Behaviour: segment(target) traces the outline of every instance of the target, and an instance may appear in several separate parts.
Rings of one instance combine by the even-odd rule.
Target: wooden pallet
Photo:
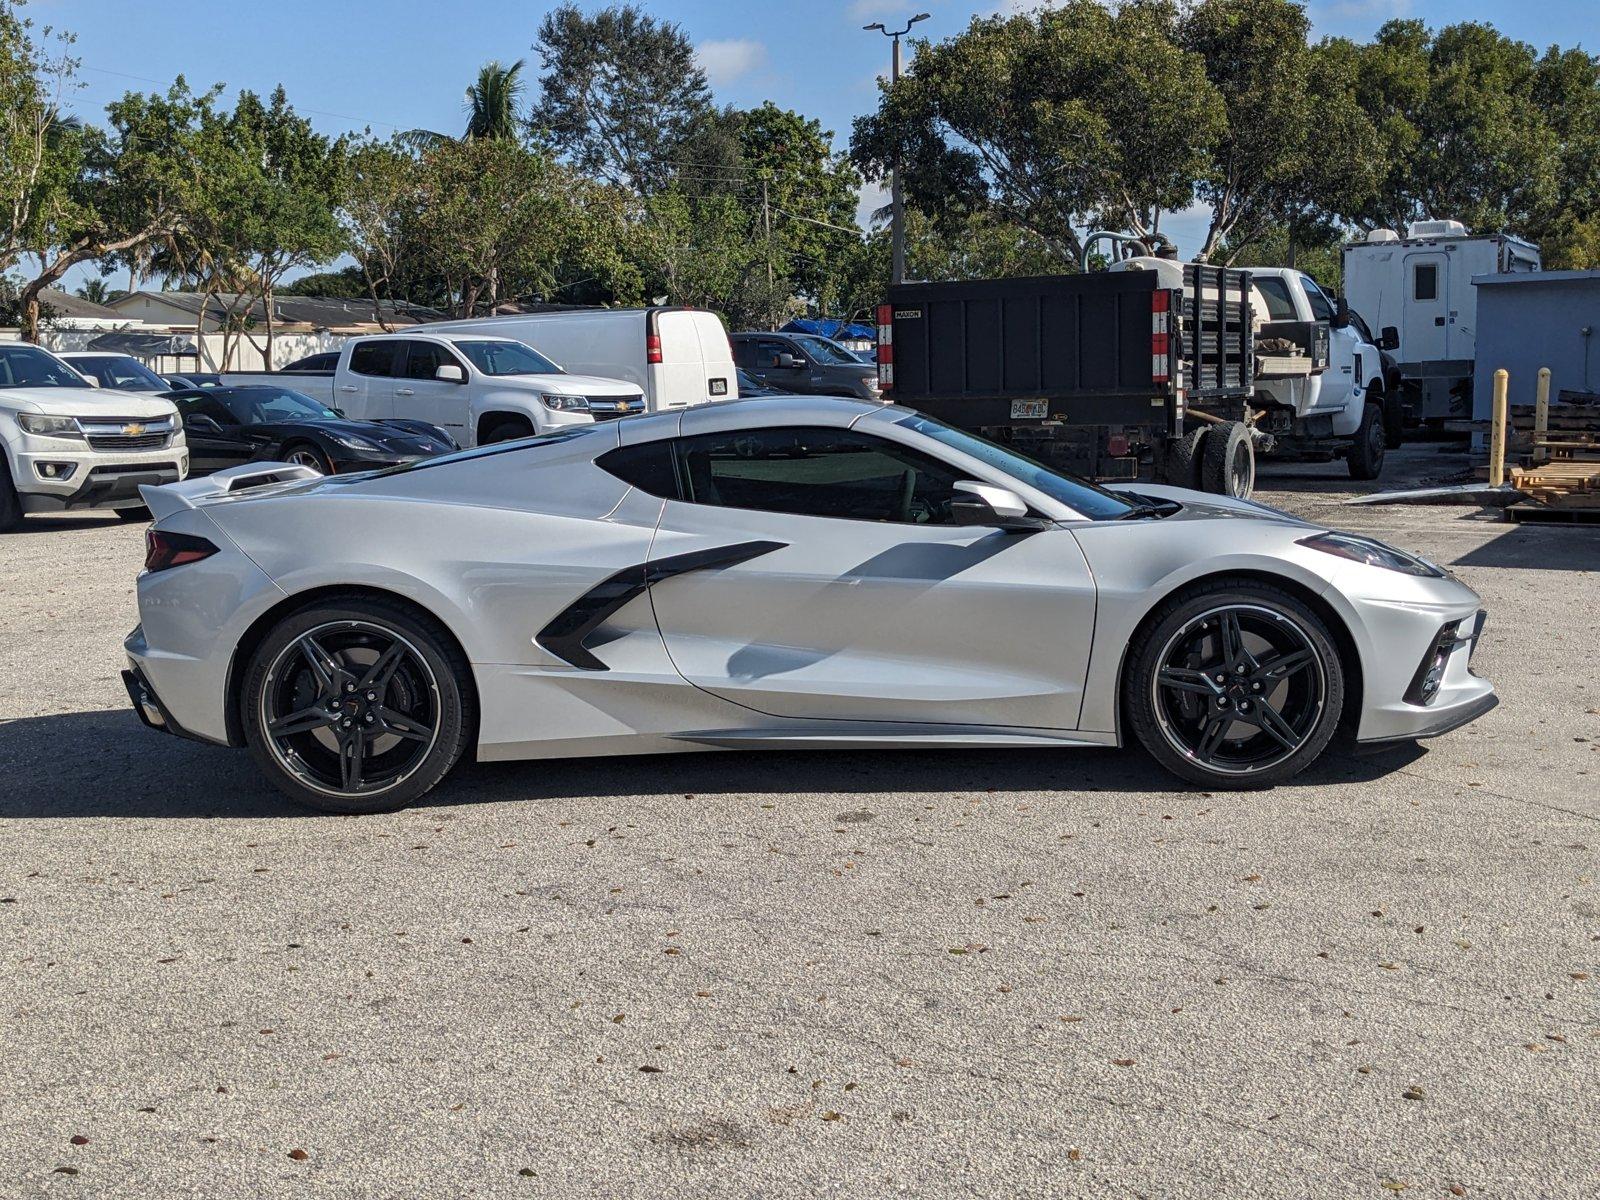
[[[1534,435],[1535,408],[1531,405],[1515,405],[1508,412],[1507,461],[1532,462],[1536,456],[1548,460],[1600,460],[1600,408],[1583,406],[1551,406],[1544,436],[1536,439]]]
[[[1570,459],[1559,459],[1531,468],[1512,467],[1509,480],[1517,490],[1548,509],[1565,511],[1590,510],[1600,513],[1600,461],[1585,461]]]

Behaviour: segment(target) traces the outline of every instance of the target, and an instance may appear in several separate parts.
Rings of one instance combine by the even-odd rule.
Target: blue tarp
[[[872,342],[876,340],[877,331],[874,326],[847,322],[832,318],[797,318],[784,325],[780,332],[811,334],[831,339],[856,341],[861,340]]]

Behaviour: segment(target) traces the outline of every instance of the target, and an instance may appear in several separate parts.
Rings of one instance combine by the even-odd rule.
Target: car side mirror
[[[1341,329],[1349,326],[1351,319],[1351,311],[1347,299],[1342,296],[1334,298],[1334,315],[1330,323],[1332,328]]]
[[[459,364],[447,363],[437,367],[434,377],[436,380],[457,383],[467,383],[466,372]]]
[[[1030,515],[1027,504],[1019,494],[1001,486],[973,481],[960,481],[954,484],[954,495],[951,502],[951,514],[956,525],[993,527],[1012,532],[1035,531],[1050,525],[1048,520]]]
[[[1380,350],[1392,352],[1398,350],[1400,345],[1399,333],[1397,327],[1387,326],[1381,330],[1377,345]]]
[[[98,389],[101,385],[97,378],[85,375],[81,377],[85,386]]]
[[[223,429],[214,418],[203,414],[194,414],[186,418],[184,425],[187,430],[192,432],[221,435]]]
[[[804,366],[803,360],[790,353],[780,353],[777,357],[776,365],[780,368],[789,369],[798,369]]]

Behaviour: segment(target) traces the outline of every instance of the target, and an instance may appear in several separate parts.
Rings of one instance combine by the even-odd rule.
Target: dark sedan
[[[181,413],[191,458],[191,477],[252,461],[286,461],[313,468],[323,474],[364,471],[407,463],[458,449],[446,432],[425,422],[410,420],[363,421],[350,419],[310,397],[287,388],[263,385],[179,390],[168,395]]]

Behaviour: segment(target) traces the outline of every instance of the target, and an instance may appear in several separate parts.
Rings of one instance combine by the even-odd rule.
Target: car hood
[[[395,455],[411,455],[441,453],[454,449],[442,436],[430,436],[414,430],[374,421],[343,419],[281,422],[254,427],[280,438],[311,432],[319,432],[332,437],[359,438]]]
[[[88,417],[98,419],[123,418],[157,418],[174,415],[176,410],[172,402],[155,393],[112,391],[88,387],[68,388],[14,388],[0,390],[0,404],[15,410],[54,416]]]
[[[1258,502],[1164,485],[1139,483],[1109,485],[1108,490],[1124,496],[1173,501],[1183,506],[1181,511],[1164,520],[1238,519],[1271,522],[1315,529],[1322,527],[1280,510]]]
[[[618,397],[642,395],[642,390],[638,384],[611,378],[565,373],[535,375],[486,377],[487,382],[496,386],[508,386],[552,394]]]

